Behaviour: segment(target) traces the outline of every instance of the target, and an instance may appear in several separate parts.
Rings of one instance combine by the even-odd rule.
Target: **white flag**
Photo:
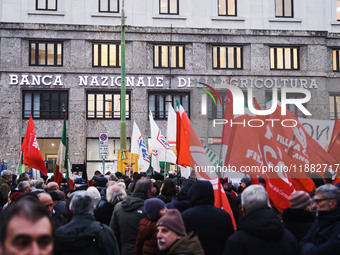
[[[165,138],[157,125],[154,120],[151,112],[150,110],[149,119],[150,117],[151,137],[151,144],[153,152],[157,150],[158,157],[158,161],[169,162],[175,164],[176,164],[176,156]]]
[[[133,128],[133,129],[131,141],[131,153],[140,155],[139,156],[138,163],[138,168],[140,168],[142,172],[144,172],[148,170],[150,163],[150,161],[149,156],[147,152],[147,148],[146,144],[138,127],[136,123],[134,121]]]
[[[175,145],[176,143],[176,138],[177,120],[177,116],[175,111],[171,105],[171,103],[169,103],[168,108],[168,112],[167,129],[167,139],[170,145]]]

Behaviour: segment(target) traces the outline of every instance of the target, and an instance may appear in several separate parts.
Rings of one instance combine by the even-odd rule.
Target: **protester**
[[[66,202],[61,200],[59,193],[56,191],[52,191],[48,192],[52,198],[53,202],[53,208],[57,213],[62,214],[65,218],[66,219],[68,215],[68,212],[66,208]]]
[[[51,255],[53,250],[53,244],[52,225],[47,211],[42,206],[36,198],[36,200],[29,198],[21,197],[17,202],[10,205],[0,213],[0,254],[12,255],[31,254],[38,254]]]
[[[164,203],[169,203],[176,197],[177,191],[176,185],[174,181],[171,179],[165,179],[160,189],[160,194],[156,197],[164,201]]]
[[[134,248],[136,243],[136,239],[138,234],[138,228],[140,220],[145,217],[144,200],[150,197],[152,186],[151,180],[145,179],[140,179],[136,184],[135,190],[131,196],[125,197],[123,201],[117,204],[116,205],[111,219],[110,226],[114,231],[115,233],[121,248],[121,253],[125,255],[134,255]]]
[[[205,254],[223,254],[224,246],[225,242],[230,235],[234,233],[234,230],[231,217],[226,211],[215,207],[214,204],[214,193],[212,184],[208,181],[198,181],[192,184],[188,194],[191,207],[182,213],[184,224],[188,233],[192,231],[198,235],[201,244],[204,250]]]
[[[282,220],[286,229],[287,229],[294,235],[299,243],[306,234],[312,225],[315,219],[315,215],[311,212],[312,208],[312,200],[308,193],[301,191],[295,191],[290,195],[289,200],[291,208],[284,209],[282,216]]]
[[[88,194],[90,194],[92,197],[94,201],[94,208],[96,209],[97,206],[101,199],[100,193],[96,187],[91,186],[91,188],[90,186],[87,190]]]
[[[306,255],[308,254],[312,255],[335,254],[340,250],[340,189],[330,184],[326,184],[321,186],[317,189],[315,193],[313,206],[315,207],[317,214],[317,220],[313,224],[307,234],[303,239],[300,244],[301,252],[302,255]]]
[[[46,209],[48,211],[51,218],[53,229],[53,231],[66,224],[66,220],[64,216],[58,212],[56,212],[53,208],[54,204],[51,195],[48,193],[39,193],[37,195],[41,203]]]
[[[146,217],[141,220],[139,224],[139,230],[137,238],[135,250],[135,254],[140,255],[152,255],[157,254],[159,250],[157,243],[157,225],[156,227],[157,222],[160,217],[164,216],[167,210],[163,201],[157,198],[151,198],[144,201],[144,205],[146,213]]]
[[[54,191],[59,190],[59,186],[57,182],[52,182],[54,181],[50,182],[46,185],[46,190],[47,192],[52,191]]]
[[[120,185],[116,184],[112,186],[110,186],[106,189],[106,193],[107,203],[100,207],[95,210],[94,215],[97,221],[101,222],[107,225],[109,225],[114,209],[115,205],[120,202],[126,197],[126,192]]]
[[[11,171],[9,170],[4,170],[1,172],[0,183],[0,204],[1,202],[0,206],[2,206],[7,203],[11,189],[11,183],[13,176]]]
[[[176,209],[182,212],[189,208],[190,208],[190,202],[187,194],[189,190],[194,182],[194,180],[192,179],[185,179],[180,189],[180,190],[176,196],[171,202],[166,204],[166,207],[169,209]]]
[[[119,253],[117,242],[113,232],[109,227],[96,221],[93,215],[94,207],[94,202],[92,196],[89,195],[87,191],[76,191],[72,197],[70,205],[70,208],[74,215],[70,222],[55,231],[55,249],[54,254],[57,255],[61,254],[66,255],[81,255],[85,254],[98,255],[118,255]]]
[[[28,193],[32,191],[32,189],[28,181],[24,181],[24,180],[20,182],[19,182],[17,186],[17,190],[22,193]]]
[[[270,207],[268,195],[265,189],[259,185],[250,185],[242,192],[241,202],[242,210],[245,215],[239,222],[237,232],[228,238],[224,251],[224,255],[250,255],[254,254],[269,255],[275,254],[276,255],[295,255],[299,254],[299,251],[297,242],[293,235],[287,230],[283,226],[280,220]]]
[[[160,252],[159,255],[177,255],[181,254],[190,255],[203,255],[204,253],[203,249],[197,236],[192,232],[188,234],[186,232],[183,220],[181,215],[179,211],[175,209],[169,209],[164,216],[159,219],[157,223],[157,227],[158,231],[157,236],[157,241]]]

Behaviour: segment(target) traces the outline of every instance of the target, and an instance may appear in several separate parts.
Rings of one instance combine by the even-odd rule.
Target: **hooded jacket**
[[[55,233],[54,254],[57,255],[98,255],[119,255],[119,251],[117,242],[112,230],[107,226],[96,221],[92,215],[77,215],[72,218],[70,222],[63,226],[57,229]]]
[[[308,254],[312,255],[327,254],[336,254],[336,251],[340,251],[340,207],[338,206],[335,210],[327,211],[320,211],[318,214],[317,220],[315,221],[307,234],[300,244],[301,250],[302,255]]]
[[[238,231],[229,238],[225,246],[224,254],[233,255],[235,254],[240,255],[273,255],[271,254],[280,255],[295,255],[299,254],[298,245],[296,239],[289,231],[285,229],[280,221],[271,208],[267,207],[255,210],[245,215],[238,224]]]
[[[125,197],[123,201],[118,203],[115,207],[111,219],[110,226],[114,231],[121,248],[121,254],[128,255],[135,255],[134,250],[138,233],[138,229],[139,223],[142,218],[146,217],[146,214],[144,206],[145,195],[141,193],[134,193],[130,196]]]
[[[230,215],[224,210],[214,207],[214,193],[212,185],[209,181],[198,181],[193,184],[188,193],[188,197],[192,208],[185,210],[182,214],[187,233],[192,231],[197,234],[204,250],[205,254],[214,255],[218,255],[223,254],[224,246],[226,240],[234,231]]]

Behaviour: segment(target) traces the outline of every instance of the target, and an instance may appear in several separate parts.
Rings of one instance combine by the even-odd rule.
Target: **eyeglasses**
[[[323,199],[313,199],[313,203],[317,203],[318,204],[323,201],[328,200],[332,200],[336,198],[325,198]]]

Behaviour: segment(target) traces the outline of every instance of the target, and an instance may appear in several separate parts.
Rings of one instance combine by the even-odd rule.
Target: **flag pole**
[[[19,160],[17,166],[15,175],[16,174],[20,173],[19,172],[20,163],[22,159],[23,152],[21,151],[20,150]]]

